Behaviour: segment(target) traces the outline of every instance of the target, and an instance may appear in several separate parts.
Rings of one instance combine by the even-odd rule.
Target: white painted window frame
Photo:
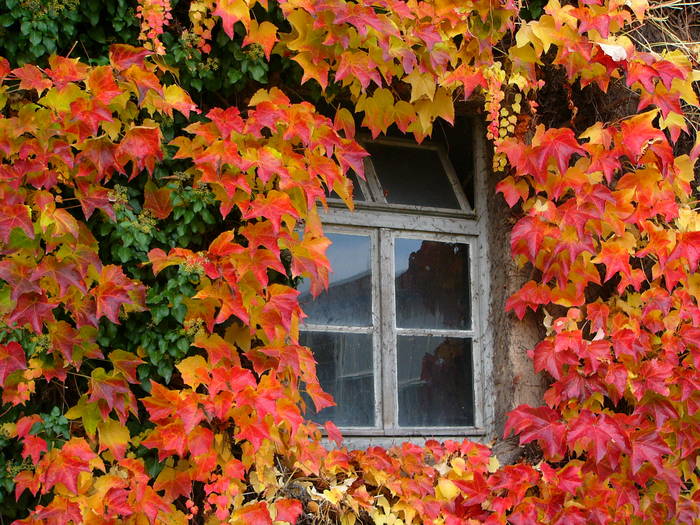
[[[483,439],[492,434],[494,423],[493,382],[492,375],[493,337],[487,326],[487,315],[490,297],[489,259],[487,238],[486,195],[487,160],[482,128],[474,121],[475,133],[472,172],[474,176],[474,207],[470,206],[444,148],[440,144],[424,143],[420,144],[402,139],[382,138],[374,142],[436,150],[462,210],[448,209],[387,203],[381,191],[378,178],[370,158],[366,163],[366,180],[360,182],[360,187],[367,201],[355,202],[355,210],[350,212],[340,200],[330,199],[328,209],[319,211],[326,232],[370,235],[371,240],[372,288],[372,328],[303,324],[302,331],[328,332],[373,333],[373,343],[375,403],[375,427],[340,427],[350,446],[390,445],[400,440],[422,441],[430,437]],[[398,388],[396,340],[398,334],[452,336],[472,339],[474,425],[466,427],[398,427]],[[394,289],[394,241],[397,237],[469,244],[470,284],[472,325],[470,330],[414,329],[396,327]]]

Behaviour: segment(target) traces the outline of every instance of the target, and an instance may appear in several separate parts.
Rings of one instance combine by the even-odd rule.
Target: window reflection
[[[465,244],[398,238],[395,243],[396,326],[404,328],[434,328],[471,329],[469,290],[469,247]]]
[[[371,242],[369,236],[329,233],[328,237],[332,243],[327,252],[332,270],[329,281],[329,288],[314,299],[311,295],[308,281],[299,285],[301,307],[308,317],[305,321],[309,323],[328,325],[367,326],[371,325],[372,292],[371,265],[370,260]]]
[[[399,425],[404,427],[417,426],[470,426],[474,424],[472,382],[472,349],[471,340],[466,339],[425,336],[399,336],[397,340]]]
[[[312,348],[317,362],[317,375],[322,388],[333,396],[337,406],[327,408],[316,414],[312,410],[309,415],[310,419],[321,423],[331,419],[337,426],[374,426],[374,383],[372,338],[371,334],[351,334],[320,332],[303,332],[300,338],[301,344]]]

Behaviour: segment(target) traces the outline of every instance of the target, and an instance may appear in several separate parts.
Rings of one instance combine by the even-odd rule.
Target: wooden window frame
[[[436,150],[461,208],[453,209],[386,203],[371,158],[365,159],[366,180],[359,183],[366,200],[356,202],[354,211],[349,211],[340,200],[330,198],[328,208],[319,212],[326,232],[369,235],[373,252],[370,256],[372,271],[372,328],[314,324],[303,324],[302,331],[323,332],[371,333],[373,342],[375,427],[339,427],[351,445],[391,444],[394,437],[416,441],[432,437],[483,439],[493,431],[492,370],[492,336],[487,329],[486,321],[489,304],[489,262],[485,210],[486,185],[484,180],[487,173],[483,140],[480,133],[475,133],[474,156],[474,207],[470,205],[443,146],[430,142],[419,144],[404,139],[382,138],[372,142]],[[432,335],[472,339],[472,375],[474,426],[460,426],[402,427],[398,425],[398,385],[396,344],[398,335]],[[396,328],[394,273],[394,242],[396,238],[408,238],[468,244],[469,251],[471,330]]]

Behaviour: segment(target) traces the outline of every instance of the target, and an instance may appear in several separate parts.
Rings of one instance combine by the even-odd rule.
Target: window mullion
[[[395,314],[394,287],[394,280],[393,241],[392,230],[381,228],[379,232],[379,260],[380,268],[379,272],[380,308],[381,313],[380,318],[382,373],[382,390],[383,424],[385,432],[388,433],[397,428],[398,415],[397,396],[397,374]]]

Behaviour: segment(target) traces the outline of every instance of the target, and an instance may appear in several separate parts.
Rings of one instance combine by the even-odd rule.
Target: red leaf
[[[62,483],[70,492],[77,493],[77,478],[81,472],[89,472],[93,470],[89,463],[98,457],[92,450],[86,441],[81,438],[74,438],[65,443],[61,449],[46,455],[42,458],[40,465],[44,464],[46,469],[43,475],[43,492],[47,493],[52,487],[58,483]],[[41,470],[38,465],[37,470]]]
[[[539,126],[533,139],[533,148],[534,164],[538,171],[535,175],[541,180],[546,179],[546,170],[551,160],[555,161],[560,173],[564,174],[568,167],[570,159],[574,154],[585,155],[587,154],[586,150],[579,145],[572,130],[567,128],[553,128],[545,131],[543,126]]]
[[[671,453],[671,450],[655,429],[641,430],[635,432],[631,437],[632,450],[631,459],[632,473],[635,474],[639,471],[645,461],[649,461],[659,473],[663,468],[662,462],[664,455]]]
[[[106,317],[115,324],[119,324],[119,312],[121,305],[126,304],[140,306],[142,301],[134,300],[133,296],[143,295],[144,290],[143,285],[138,284],[125,276],[121,267],[113,265],[103,267],[100,277],[100,284],[90,291],[95,298],[97,307],[97,317]]]
[[[16,322],[20,328],[29,324],[35,333],[41,334],[43,323],[54,319],[52,312],[56,305],[49,302],[47,297],[43,294],[30,293],[21,295],[13,311],[7,319],[7,323],[11,325]]]
[[[30,64],[26,64],[24,67],[13,69],[12,74],[20,80],[19,88],[22,89],[35,90],[41,94],[46,89],[52,88],[52,83],[37,66]]]
[[[561,346],[552,342],[551,340],[546,340],[539,343],[532,352],[532,356],[535,364],[535,370],[538,372],[545,370],[556,379],[561,379],[564,372],[564,366],[578,364],[578,357],[570,348]]]
[[[145,57],[152,55],[154,53],[144,48],[138,48],[130,45],[122,44],[110,45],[109,52],[109,58],[110,62],[118,71],[122,71],[134,65],[141,67],[144,67],[145,63],[144,61]]]
[[[10,234],[14,228],[21,228],[29,238],[34,239],[34,228],[32,223],[30,210],[25,204],[13,204],[11,205],[4,205],[0,206],[0,240],[5,243],[9,243]]]
[[[53,80],[56,87],[61,89],[70,82],[77,82],[85,80],[88,70],[88,66],[81,63],[78,59],[74,59],[53,55],[49,59],[49,64],[50,68],[47,72],[48,76]]]
[[[17,342],[10,342],[5,345],[0,345],[0,387],[4,384],[6,377],[17,370],[23,370],[27,368],[26,358],[24,350]]]
[[[160,161],[163,156],[163,152],[161,148],[161,135],[159,127],[136,126],[129,129],[120,143],[117,148],[116,155],[120,165],[123,166],[130,161],[132,162],[132,170],[130,179],[136,176],[141,170],[146,169],[152,174],[155,166],[156,161]]]
[[[217,0],[213,15],[221,17],[223,29],[230,39],[234,39],[234,24],[240,20],[247,29],[251,19],[248,4],[243,0]]]
[[[558,460],[562,458],[566,450],[566,425],[561,422],[559,413],[547,407],[532,407],[525,405],[521,405],[509,413],[504,430],[504,438],[512,431],[519,435],[521,444],[525,444],[537,439],[548,458]]]
[[[122,90],[118,86],[114,78],[113,70],[108,66],[100,66],[91,69],[86,80],[86,85],[95,99],[105,105],[110,103],[112,99],[121,94]]]
[[[299,517],[303,511],[302,503],[298,500],[288,499],[281,499],[274,502],[274,506],[276,511],[275,521],[284,521],[294,525],[296,524]]]
[[[166,187],[159,188],[150,181],[145,185],[144,194],[145,199],[144,204],[144,209],[150,211],[153,216],[161,220],[166,218],[169,216],[173,209],[170,198],[172,190]]]
[[[628,451],[627,439],[614,419],[606,414],[595,414],[587,410],[583,410],[580,415],[569,423],[568,442],[570,447],[581,446],[587,451],[598,464],[607,456],[612,461],[619,453]]]

